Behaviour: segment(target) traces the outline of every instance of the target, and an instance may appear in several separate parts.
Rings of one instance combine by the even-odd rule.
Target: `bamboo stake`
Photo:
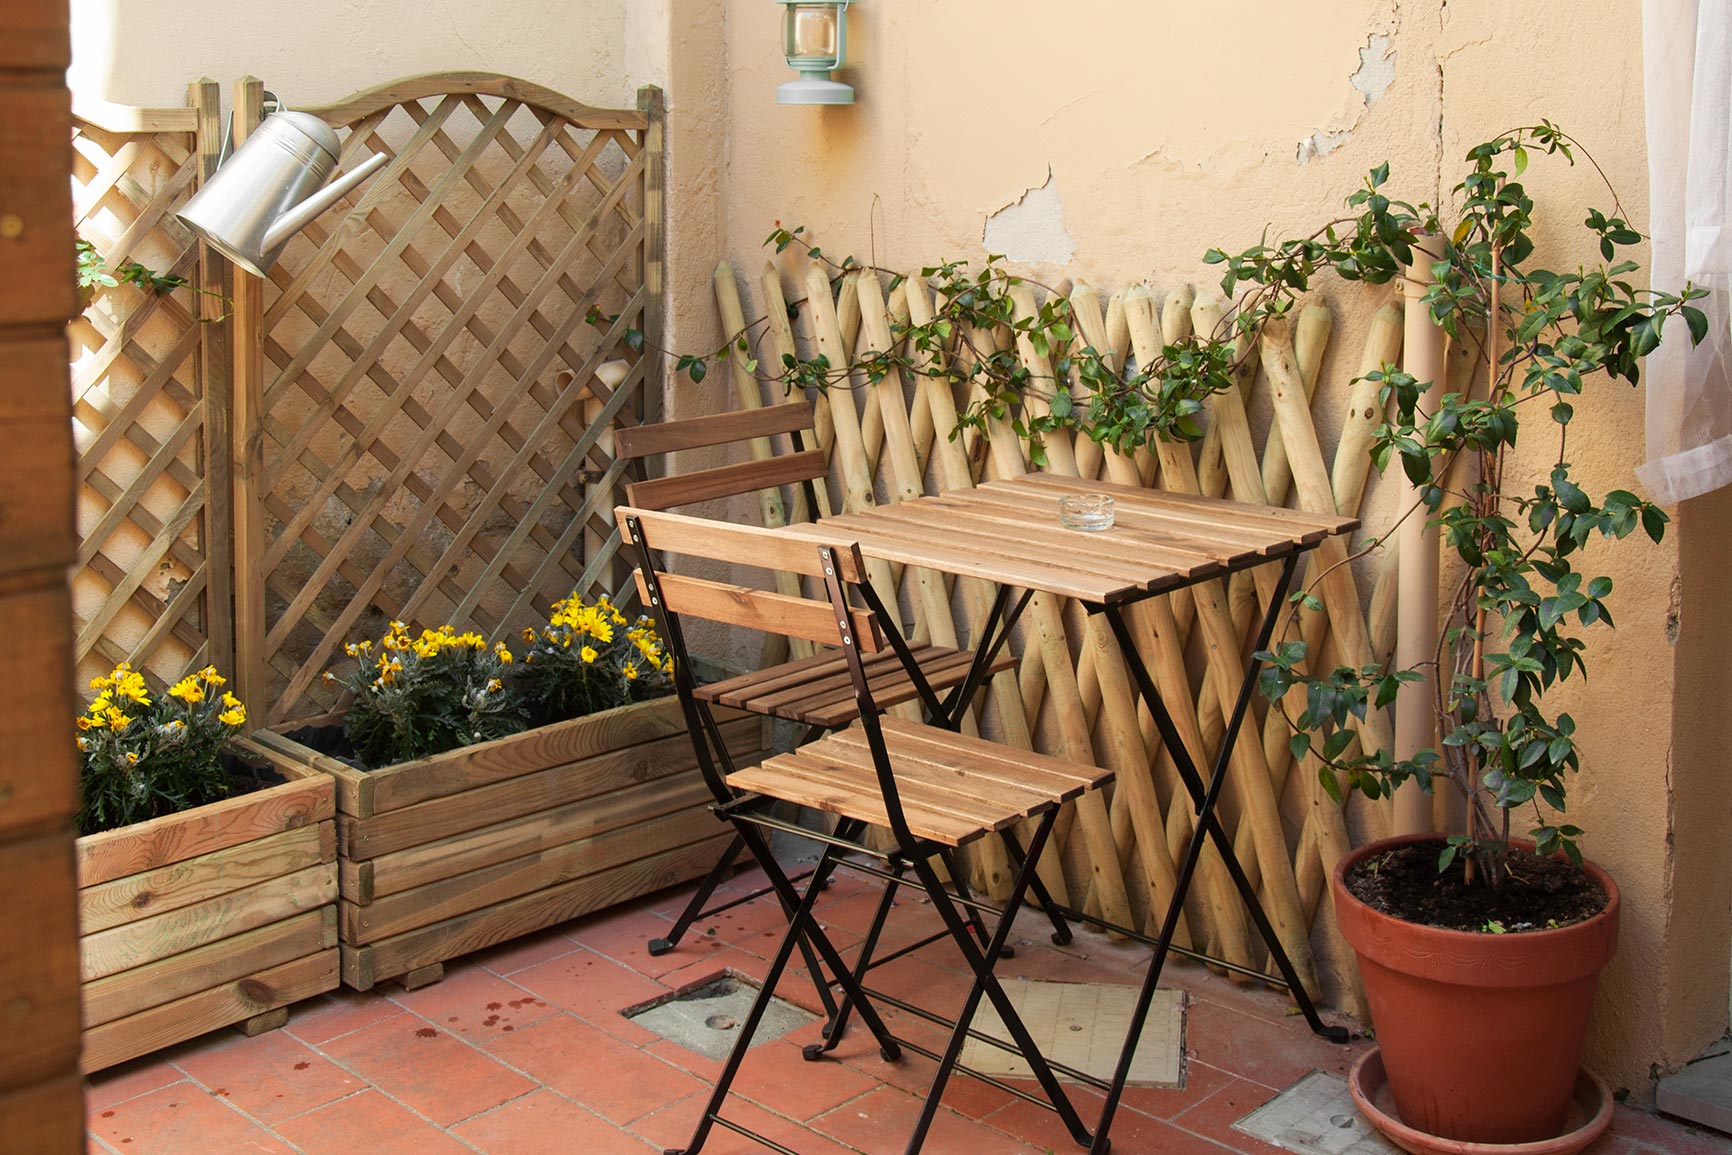
[[[765,337],[769,344],[772,361],[778,374],[787,366],[786,357],[799,358],[779,272],[773,262],[767,262],[761,280],[764,291],[767,327]],[[827,394],[820,392],[811,398],[814,409],[814,433],[818,447],[829,457],[832,453],[833,425]],[[818,478],[813,481],[815,495],[820,508],[812,513],[815,520],[835,511],[828,492],[828,479]]]
[[[1066,757],[1093,764],[1094,754],[1063,622],[1060,599],[1036,593],[1029,608],[1046,667],[1047,686]],[[1131,926],[1132,918],[1106,804],[1100,791],[1089,791],[1075,802],[1076,810],[1087,843],[1096,894],[1106,921]],[[1133,713],[1127,730],[1121,710],[1125,697],[1113,705],[1106,766],[1126,775],[1143,756]],[[1050,404],[1039,392],[1055,380],[1049,359],[1035,349],[1025,333],[1017,336],[1018,355],[1037,384],[1026,396],[1025,410],[1042,417],[1050,411]],[[1068,436],[1055,430],[1041,439],[1051,472],[1078,476],[1073,447]],[[1002,443],[1008,427],[993,435],[993,453],[1002,477],[1023,471],[1020,446]],[[1010,295],[1018,320],[1037,313],[1032,291],[1025,285],[1011,288]],[[1097,661],[1104,647],[1096,644]],[[1101,630],[1105,623],[1092,619]],[[1153,855],[1144,864],[1153,864]]]
[[[877,505],[850,376],[834,380],[828,391],[834,427],[834,457],[844,484],[843,512],[859,512]],[[829,281],[815,264],[809,271],[807,283],[807,310],[818,345],[833,367],[851,364],[837,319],[837,308],[829,296]],[[880,559],[867,558],[869,579],[887,608],[897,606],[896,583],[888,563]],[[854,301],[853,309],[858,323],[857,290],[842,295]]]
[[[933,429],[953,429],[959,417],[948,380],[935,374],[939,367],[930,353],[910,350],[922,369],[915,382],[915,406],[926,409]],[[1000,731],[999,740],[1019,749],[1032,750],[1034,745],[1016,680],[1003,675],[992,678],[988,687]],[[975,479],[962,443],[944,436],[935,438],[932,449],[938,492],[971,488]],[[956,589],[973,646],[984,642],[981,632],[990,613],[992,594],[984,582],[973,579],[959,579]],[[1069,905],[1068,890],[1059,854],[1044,854],[1035,868],[1056,902]],[[916,326],[931,324],[934,308],[925,283],[910,277],[905,298],[911,323]]]
[[[898,503],[916,500],[923,495],[922,471],[916,459],[914,438],[900,373],[890,368],[872,386],[891,470],[891,500]],[[903,575],[912,581],[916,593],[914,608],[931,643],[954,649],[959,645],[948,592],[940,574],[929,569],[905,566]],[[888,354],[894,347],[889,313],[876,275],[866,271],[858,277],[858,296],[861,313],[861,348],[873,354]],[[990,890],[1006,889],[1010,877],[1005,849],[997,839],[987,838],[979,842],[971,856]],[[970,734],[978,734],[973,715],[964,715],[963,731]]]
[[[716,297],[724,331],[731,334],[745,332],[744,312],[731,266],[724,260],[716,266],[713,277]],[[737,409],[756,410],[763,407],[762,395],[754,370],[749,367],[750,354],[737,348],[737,341],[729,349],[729,361],[735,389]],[[811,643],[801,639],[789,639],[780,634],[767,633],[761,662],[765,668],[781,663],[790,653],[797,658],[807,657],[814,651]],[[767,488],[758,492],[760,515],[764,527],[775,528],[789,523],[790,516],[779,489]],[[802,596],[798,576],[778,570],[775,579],[778,592],[792,596]],[[752,439],[747,446],[752,460],[767,461],[775,454],[768,437]],[[803,491],[795,486],[792,520],[802,522],[810,520]]]
[[[1296,970],[1309,988],[1315,981],[1314,966],[1279,813],[1262,747],[1254,741],[1239,741],[1233,748],[1230,786],[1239,809],[1240,823],[1250,825],[1266,882],[1270,919]],[[1230,712],[1244,673],[1240,660],[1240,642],[1235,635],[1219,581],[1205,581],[1192,586],[1196,620],[1202,625],[1208,666],[1213,669],[1224,712]],[[1141,363],[1148,364],[1157,353],[1152,296],[1135,287],[1125,297],[1132,344]],[[1169,490],[1198,493],[1197,479],[1188,448],[1164,441],[1155,445],[1162,475]],[[1182,318],[1173,322],[1173,328],[1189,324],[1188,300]],[[1168,704],[1169,711],[1188,703],[1188,698]]]
[[[1441,674],[1434,662],[1438,634],[1439,536],[1424,508],[1403,520],[1396,531],[1400,555],[1398,629],[1394,662],[1399,669],[1419,669],[1421,680],[1401,686],[1395,701],[1394,757],[1403,760],[1436,743],[1438,722],[1434,707]],[[1421,402],[1427,409],[1446,373],[1442,331],[1434,322],[1422,298],[1432,280],[1431,265],[1441,258],[1441,245],[1436,237],[1419,237],[1414,260],[1401,280],[1406,300],[1404,369],[1427,387]],[[1394,792],[1393,830],[1397,834],[1422,833],[1432,830],[1432,801],[1418,781],[1406,782]],[[1419,500],[1421,491],[1402,475],[1400,497],[1403,510]]]

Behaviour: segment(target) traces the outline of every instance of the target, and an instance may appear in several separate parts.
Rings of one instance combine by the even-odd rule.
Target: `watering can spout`
[[[276,219],[264,233],[263,248],[268,251],[277,249],[302,228],[363,182],[388,161],[384,154],[374,154],[357,167],[311,195]]]

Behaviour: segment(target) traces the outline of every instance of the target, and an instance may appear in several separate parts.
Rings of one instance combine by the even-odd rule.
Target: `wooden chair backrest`
[[[682,554],[745,567],[779,570],[820,578],[826,577],[819,546],[811,541],[796,540],[767,529],[621,505],[615,512],[627,546],[636,546],[631,523],[636,520],[645,547],[664,558]],[[845,645],[833,602],[777,593],[669,572],[658,566],[655,571],[665,611],[834,646]],[[852,641],[861,652],[874,653],[884,647],[884,637],[875,613],[849,607]],[[865,564],[856,544],[831,546],[836,575],[846,584],[865,582]],[[649,583],[641,567],[635,575],[644,605],[654,604]]]
[[[785,455],[770,454],[759,459],[708,468],[679,475],[626,483],[628,504],[639,509],[657,510],[812,480],[824,476],[827,468],[822,451],[815,447],[815,437],[798,438],[814,429],[813,411],[807,402],[798,400],[778,405],[622,429],[616,435],[616,453],[620,459],[635,460],[654,455],[737,443],[784,434],[796,435],[796,443],[813,446]]]

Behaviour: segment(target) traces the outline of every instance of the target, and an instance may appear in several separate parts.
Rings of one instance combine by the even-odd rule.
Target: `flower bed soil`
[[[1440,874],[1436,864],[1443,846],[1442,841],[1405,846],[1355,865],[1347,874],[1345,883],[1353,896],[1379,912],[1407,921],[1440,929],[1479,932],[1496,923],[1507,933],[1556,928],[1584,921],[1606,908],[1607,895],[1589,875],[1562,858],[1541,858],[1528,851],[1512,847],[1509,854],[1510,876],[1501,889],[1466,883],[1463,856],[1459,856]]]

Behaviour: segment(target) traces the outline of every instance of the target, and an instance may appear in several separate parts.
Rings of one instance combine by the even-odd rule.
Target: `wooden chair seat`
[[[987,833],[999,831],[1112,780],[1111,771],[1004,746],[954,732],[887,716],[880,721],[908,829],[916,836],[954,847]],[[726,776],[729,786],[880,826],[889,824],[870,748],[858,724]]]
[[[857,718],[856,700],[845,656],[837,650],[747,673],[695,689],[698,699],[825,729],[839,729]],[[862,659],[875,702],[882,709],[918,698],[916,686],[893,651],[867,655]],[[910,642],[909,649],[932,688],[940,693],[964,682],[974,657],[974,652]],[[1018,664],[1015,656],[1004,650],[988,665],[987,673],[1001,672]]]

